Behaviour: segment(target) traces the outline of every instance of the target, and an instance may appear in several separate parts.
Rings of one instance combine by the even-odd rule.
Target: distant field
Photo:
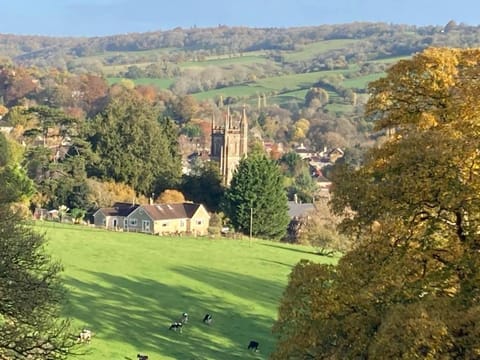
[[[381,59],[379,59],[371,61],[371,62],[382,63],[395,63],[401,60],[410,59],[411,59],[411,56],[400,56],[396,57],[389,57]]]
[[[383,72],[361,76],[356,76],[359,69],[359,64],[351,64],[348,69],[310,72],[310,73],[289,74],[258,79],[248,83],[238,84],[218,89],[209,90],[191,94],[200,101],[215,99],[221,96],[238,98],[236,100],[250,104],[255,104],[259,95],[265,94],[268,98],[268,103],[286,104],[292,102],[302,103],[306,93],[319,80],[328,80],[338,82],[342,87],[352,89],[356,91],[365,89],[369,83],[385,75]],[[245,65],[269,62],[264,51],[257,51],[243,54],[211,56],[201,61],[194,61],[184,62],[179,65],[184,69],[196,69],[200,70],[209,67],[227,68],[236,65]],[[306,61],[313,56],[329,50],[350,46],[359,40],[352,39],[324,41],[300,46],[298,51],[290,52],[281,52],[286,61]],[[174,83],[176,79],[157,79],[144,78],[133,80],[135,84],[151,84],[161,89],[167,89]],[[336,112],[348,113],[352,110],[351,106],[343,104],[337,93],[329,91],[330,99],[334,103],[329,105],[329,110]],[[394,57],[371,61],[375,63],[393,63],[409,57]],[[129,65],[108,66],[110,73],[115,73],[121,70],[125,71]],[[114,77],[108,77],[109,83],[119,82],[122,78]],[[136,66],[145,66],[150,63],[143,63]],[[156,52],[142,52],[146,55]]]
[[[49,252],[65,266],[64,278],[71,294],[67,315],[73,318],[78,329],[85,326],[97,333],[90,345],[83,346],[89,353],[81,358],[87,360],[122,359],[135,359],[137,353],[146,353],[153,359],[200,359],[204,360],[255,359],[267,359],[274,347],[271,329],[277,315],[277,308],[289,274],[293,265],[303,258],[330,263],[337,260],[313,255],[310,248],[288,245],[260,240],[236,240],[203,238],[159,237],[148,235],[110,232],[88,228],[48,223],[36,228],[47,235]],[[168,325],[185,311],[191,318],[181,334],[168,330]],[[250,340],[259,340],[261,352],[249,353],[246,348]],[[206,311],[212,313],[215,320],[211,326],[204,325],[201,320]]]
[[[240,65],[245,64],[264,63],[268,61],[264,56],[254,55],[245,55],[243,56],[225,57],[211,58],[201,61],[194,61],[184,62],[179,65],[183,68],[201,68],[210,66],[214,66],[221,67],[230,66],[235,64]]]
[[[203,100],[214,99],[222,95],[225,98],[230,96],[234,97],[243,98],[257,97],[259,93],[260,94],[264,93],[268,90],[260,86],[252,85],[239,85],[235,86],[231,86],[219,89],[216,89],[192,94],[196,99],[201,101]]]
[[[380,77],[385,76],[385,73],[377,73],[373,74],[369,74],[364,76],[357,77],[352,79],[347,79],[342,82],[342,85],[346,88],[361,89],[365,89],[369,83],[380,78]]]
[[[285,61],[290,62],[301,61],[305,61],[311,59],[320,54],[331,50],[340,49],[350,46],[359,40],[351,39],[339,39],[337,40],[327,40],[299,46],[298,45],[299,49],[291,52],[286,52],[283,54]]]
[[[129,79],[131,80],[137,85],[151,85],[155,86],[160,89],[168,89],[171,84],[173,83],[173,79],[161,79],[155,78],[157,79],[147,78],[140,78],[138,79]],[[114,77],[111,77],[107,78],[108,84],[112,84],[117,83],[123,80],[124,80],[124,78]]]
[[[213,98],[220,95],[226,96],[249,97],[255,97],[259,94],[264,94],[276,96],[280,93],[292,93],[298,95],[309,89],[313,84],[323,78],[327,78],[330,76],[341,75],[350,70],[333,70],[331,71],[322,71],[307,73],[283,75],[261,79],[246,85],[233,86],[220,89],[217,89],[194,94],[197,99],[202,100]]]

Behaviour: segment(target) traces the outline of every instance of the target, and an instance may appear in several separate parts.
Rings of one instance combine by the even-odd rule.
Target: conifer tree
[[[283,177],[277,164],[262,154],[254,153],[250,156],[242,159],[234,173],[230,187],[226,192],[225,197],[224,211],[235,229],[246,234],[250,234],[250,226],[252,235],[259,237],[277,239],[285,235],[289,219],[286,193],[283,186]]]
[[[130,185],[139,193],[150,196],[152,192],[159,193],[167,188],[174,188],[180,179],[181,171],[181,162],[177,152],[172,145],[171,127],[165,120],[160,125],[159,120],[160,110],[133,92],[125,91],[113,98],[103,113],[99,114],[92,122],[88,140],[92,143],[92,148],[99,158],[98,162],[90,165],[89,174],[106,180],[110,179]]]

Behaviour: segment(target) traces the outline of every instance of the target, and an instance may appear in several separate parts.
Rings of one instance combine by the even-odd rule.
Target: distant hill
[[[257,119],[265,115],[274,125],[262,125],[263,130],[273,138],[284,139],[283,133],[292,131],[291,124],[304,116],[319,129],[317,139],[311,130],[308,135],[312,144],[340,142],[325,139],[326,134],[342,130],[348,144],[357,142],[357,136],[338,123],[337,119],[347,119],[362,134],[372,127],[362,121],[363,105],[368,97],[366,89],[369,82],[383,76],[390,65],[430,46],[475,47],[480,45],[480,28],[450,22],[444,26],[418,26],[380,23],[357,23],[289,28],[258,28],[236,27],[194,28],[89,38],[26,36],[0,34],[0,62],[11,62],[18,66],[42,68],[54,68],[75,74],[94,74],[102,76],[111,84],[127,80],[136,85],[151,85],[159,89],[167,89],[177,96],[191,95],[199,102],[210,102],[241,106],[247,103]],[[276,111],[271,105],[279,106],[282,110]],[[331,123],[324,125],[325,117]]]
[[[319,80],[342,76],[340,86],[361,92],[369,81],[381,75],[388,64],[431,46],[473,47],[480,45],[480,28],[449,23],[446,27],[434,26],[421,27],[380,23],[351,23],[347,24],[289,28],[256,28],[220,26],[213,28],[177,28],[173,30],[89,38],[62,38],[0,34],[0,56],[8,58],[18,65],[42,67],[53,67],[75,73],[89,72],[104,75],[114,82],[122,78],[129,78],[139,83],[150,83],[164,88],[169,86],[174,92],[194,94],[199,100],[219,96],[253,98],[263,93],[276,97],[275,101],[283,102],[303,98],[306,91]]]

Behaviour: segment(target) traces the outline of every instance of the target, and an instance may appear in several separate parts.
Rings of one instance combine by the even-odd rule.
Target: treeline
[[[177,144],[179,124],[188,120],[192,111],[187,107],[188,101],[183,101],[169,92],[161,93],[150,87],[131,87],[128,83],[109,86],[103,78],[93,75],[75,75],[54,70],[42,71],[36,69],[3,65],[0,69],[0,119],[14,150],[9,156],[15,158],[35,184],[36,193],[31,202],[32,207],[52,209],[64,205],[72,209],[81,209],[88,212],[100,206],[110,206],[112,196],[118,200],[131,201],[137,196],[150,196],[154,193],[158,196],[164,189],[180,187],[181,167],[180,149]]]
[[[422,27],[381,23],[357,23],[291,28],[256,28],[220,26],[213,28],[193,28],[187,29],[177,28],[172,30],[89,38],[58,38],[38,36],[20,36],[8,34],[0,34],[0,54],[8,57],[18,64],[41,66],[52,65],[72,71],[79,64],[78,60],[95,55],[104,54],[101,61],[107,64],[118,64],[162,61],[177,62],[187,60],[200,60],[206,56],[236,54],[260,50],[273,52],[273,57],[278,57],[275,51],[297,51],[307,44],[326,40],[343,39],[359,39],[364,40],[355,47],[336,50],[336,56],[343,56],[347,62],[351,60],[379,58],[387,56],[399,56],[412,54],[431,45],[439,46],[466,47],[474,46],[480,42],[480,27],[457,24],[452,21],[444,26],[426,26]],[[145,50],[164,49],[159,53],[145,53]],[[298,71],[306,71],[300,63]]]

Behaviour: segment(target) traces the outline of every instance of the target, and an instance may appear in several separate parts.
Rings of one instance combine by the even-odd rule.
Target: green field
[[[89,327],[95,334],[91,343],[81,346],[88,353],[81,358],[86,360],[115,359],[136,359],[136,353],[146,353],[153,359],[267,359],[276,344],[270,330],[277,315],[277,308],[292,266],[303,258],[324,262],[335,262],[335,258],[326,258],[313,254],[311,248],[295,246],[261,240],[161,237],[140,234],[118,233],[55,223],[46,223],[36,227],[47,235],[49,252],[63,263],[65,283],[71,292],[67,315],[73,318],[76,328]],[[182,312],[189,312],[190,319],[182,334],[168,330],[170,323],[178,318]],[[260,342],[260,353],[249,353],[246,348],[249,341],[254,339]],[[202,317],[207,311],[213,314],[213,324],[209,326],[202,323]]]
[[[357,77],[352,79],[347,79],[342,82],[342,84],[345,88],[362,89],[366,89],[369,83],[378,79],[381,77],[385,76],[385,73],[373,73],[375,74],[370,74],[362,76]]]
[[[221,95],[224,97],[232,96],[246,99],[254,97],[255,98],[260,94],[266,94],[271,96],[284,95],[290,99],[293,97],[303,101],[302,97],[310,87],[321,79],[327,78],[330,76],[340,76],[351,70],[331,70],[297,74],[291,74],[272,77],[261,79],[248,84],[228,87],[220,89],[216,89],[199,93],[193,94],[198,100],[204,100],[214,98]]]
[[[291,62],[298,61],[306,61],[311,59],[318,55],[328,51],[337,49],[341,49],[352,46],[356,42],[359,40],[351,39],[336,39],[334,40],[326,40],[298,46],[299,49],[291,52],[285,52],[284,57],[285,61]]]
[[[221,57],[212,57],[202,61],[190,61],[181,63],[180,66],[183,68],[203,68],[211,66],[221,67],[225,67],[233,65],[241,65],[248,64],[263,63],[267,62],[266,56],[256,55],[243,55],[245,56]]]
[[[157,79],[147,78],[140,78],[136,79],[131,79],[131,81],[133,81],[135,85],[152,85],[158,88],[159,89],[168,89],[173,82],[173,80],[171,79],[163,79],[155,78]],[[120,82],[126,78],[114,77],[109,77],[111,78],[107,78],[109,85]]]
[[[264,78],[259,78],[254,81],[235,84],[227,87],[209,90],[191,94],[199,101],[212,100],[222,96],[223,98],[232,97],[241,102],[255,106],[259,95],[267,95],[269,105],[275,103],[280,105],[290,103],[303,104],[306,92],[319,80],[341,84],[342,87],[356,91],[364,91],[369,83],[385,75],[384,71],[366,75],[358,75],[359,64],[350,64],[347,69],[330,70],[272,76]],[[244,65],[267,62],[266,52],[257,51],[233,56],[226,55],[209,57],[201,61],[194,61],[184,62],[179,65],[184,69],[203,69],[207,67],[229,67],[233,65]],[[316,54],[351,45],[357,40],[345,39],[324,41],[301,46],[295,51],[284,54],[286,61],[306,61]],[[353,106],[343,104],[338,94],[327,89],[330,96],[329,110],[337,113],[350,114]],[[136,84],[150,84],[162,89],[167,89],[174,83],[176,79],[155,79],[144,78],[131,80]],[[374,63],[392,63],[408,57],[393,57],[370,61]],[[120,82],[121,78],[108,77],[109,83]]]

